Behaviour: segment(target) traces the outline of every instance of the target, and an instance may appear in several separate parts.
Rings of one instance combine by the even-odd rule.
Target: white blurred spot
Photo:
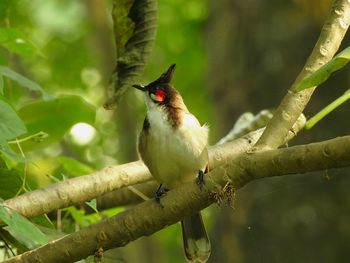
[[[25,42],[23,39],[19,38],[18,37],[15,41],[16,43],[21,44]]]
[[[97,85],[101,82],[102,77],[98,70],[94,68],[84,68],[81,72],[81,79],[84,84],[89,87],[93,87]]]
[[[77,123],[71,128],[70,132],[73,142],[79,145],[85,145],[91,142],[94,137],[95,137],[96,133],[96,131],[94,127],[86,123]]]

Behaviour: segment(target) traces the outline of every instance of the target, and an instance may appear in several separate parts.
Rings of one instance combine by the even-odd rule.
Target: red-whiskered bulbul
[[[175,63],[156,80],[145,86],[139,85],[132,86],[144,92],[144,96],[147,107],[147,112],[138,141],[138,149],[140,156],[150,171],[152,175],[165,189],[169,189],[177,187],[185,182],[194,180],[198,174],[203,176],[203,172],[208,169],[208,134],[209,130],[206,125],[201,126],[196,117],[189,112],[180,94],[170,83],[172,79],[175,68]],[[197,213],[184,219],[181,223],[183,236],[185,254],[188,262],[206,262],[210,255],[211,249],[210,242],[202,220],[201,214]],[[159,188],[157,192],[157,196],[159,199]]]

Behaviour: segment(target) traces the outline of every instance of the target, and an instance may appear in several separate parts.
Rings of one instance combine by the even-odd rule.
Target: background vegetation
[[[0,124],[0,198],[5,199],[76,176],[86,174],[109,165],[137,160],[135,144],[145,112],[142,96],[136,92],[129,90],[114,113],[102,109],[106,87],[115,63],[115,51],[110,14],[111,1],[88,0],[83,1],[49,0],[0,0],[0,116],[4,125]],[[202,123],[207,122],[211,128],[211,144],[215,143],[229,131],[240,114],[247,111],[257,112],[262,109],[276,107],[304,63],[314,44],[330,6],[330,0],[250,1],[161,0],[159,4],[158,32],[151,59],[140,82],[146,83],[153,80],[172,63],[178,63],[173,84],[181,91],[187,105]],[[292,176],[259,180],[238,191],[234,209],[223,207],[211,207],[203,211],[212,241],[213,250],[210,262],[341,262],[349,258],[349,243],[350,239],[348,186],[350,178],[341,175],[348,173],[348,169],[315,173],[314,177]],[[11,255],[10,245],[14,252],[26,251],[64,232],[68,233],[119,212],[124,208],[111,209],[107,211],[87,214],[82,206],[64,209],[32,220],[45,234],[16,232],[10,226],[0,229],[0,260]],[[105,255],[106,262],[183,262],[180,227],[174,225],[150,237],[143,238],[121,249],[112,250]],[[312,129],[302,133],[293,144],[321,140],[349,134],[348,116],[350,107],[346,103]],[[319,89],[306,111],[308,118],[345,91],[349,85],[349,73],[346,68]],[[345,39],[344,48],[350,43]],[[5,127],[12,127],[5,134]],[[96,207],[93,200],[89,206]]]

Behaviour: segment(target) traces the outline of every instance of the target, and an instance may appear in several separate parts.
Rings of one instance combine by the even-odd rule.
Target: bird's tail
[[[185,254],[188,262],[195,263],[193,262],[199,263],[203,263],[207,261],[210,255],[211,251],[211,247],[209,239],[200,213],[198,213],[186,218],[181,222],[183,238],[184,248]]]

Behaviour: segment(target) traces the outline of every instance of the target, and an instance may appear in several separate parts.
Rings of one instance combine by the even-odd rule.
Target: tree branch
[[[97,209],[100,211],[114,207],[124,206],[129,205],[133,205],[145,201],[141,197],[130,190],[128,186],[124,188],[116,190],[103,195],[103,196],[97,198]],[[153,198],[156,190],[159,186],[158,182],[152,181],[133,186],[138,191],[149,198]],[[94,212],[91,208],[92,212]]]
[[[349,26],[350,20],[350,2],[346,0],[336,0],[333,5],[330,13],[323,27],[318,40],[303,69],[286,95],[280,104],[273,117],[267,126],[265,131],[255,146],[256,151],[272,149],[279,147],[290,129],[305,108],[315,89],[315,87],[299,92],[295,92],[294,87],[298,82],[315,71],[332,58],[338,49],[345,34]]]
[[[112,191],[118,189],[128,186],[142,183],[153,180],[146,166],[140,161],[120,165],[107,167],[92,174],[77,177],[51,185],[49,187],[32,191],[11,199],[6,200],[0,204],[15,210],[26,217],[31,217],[47,213],[58,209],[85,202]],[[259,129],[244,136],[236,140],[220,145],[211,146],[209,149],[209,156],[211,169],[219,166],[247,151],[251,149],[263,132],[263,129]],[[303,115],[290,132],[285,142],[287,142],[295,136],[304,126],[306,121]]]
[[[272,117],[272,113],[268,110],[262,110],[255,115],[250,112],[246,112],[241,114],[228,134],[221,139],[217,144],[222,144],[226,143],[243,136],[249,133],[265,126]],[[141,201],[148,200],[143,198],[131,191],[129,187],[125,187],[127,188],[118,189],[103,195],[97,198],[97,206],[98,210],[102,211],[102,210],[118,206],[122,206],[140,203]],[[153,197],[156,190],[159,184],[154,181],[150,181],[152,182],[143,183],[133,186],[137,191],[141,193],[149,199]],[[298,127],[302,127],[305,120],[304,118],[301,118]],[[87,206],[86,205],[85,210],[89,212],[93,212],[95,211]]]
[[[73,262],[91,255],[98,248],[108,249],[116,247],[124,246],[131,241],[135,240],[142,236],[149,235],[169,225],[177,222],[186,216],[203,209],[222,197],[232,198],[232,194],[247,183],[260,178],[296,173],[301,173],[339,167],[350,166],[350,135],[322,142],[257,153],[248,153],[208,173],[205,179],[205,185],[200,189],[195,182],[188,183],[176,189],[170,191],[161,201],[163,206],[152,200],[140,204],[131,209],[55,241],[50,242],[49,244],[4,261],[4,263],[27,262]]]
[[[67,207],[71,205],[83,203],[103,194],[125,186],[137,184],[151,180],[153,179],[145,166],[141,161],[137,161],[121,165],[107,167],[92,174],[73,178],[51,185],[49,187],[28,192],[17,197],[6,200],[0,204],[15,210],[26,217],[31,217],[47,213],[55,210],[59,208]]]

